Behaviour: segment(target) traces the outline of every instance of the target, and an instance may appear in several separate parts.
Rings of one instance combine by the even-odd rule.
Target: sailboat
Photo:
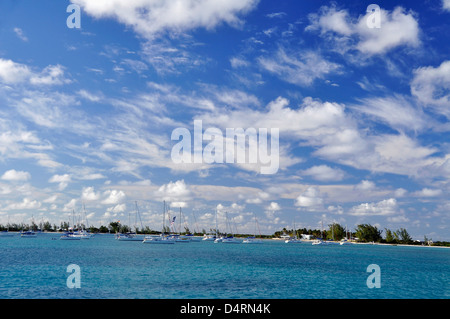
[[[79,240],[83,239],[83,240],[92,238],[93,236],[94,235],[84,229],[83,221],[85,221],[87,226],[88,225],[86,212],[85,210],[84,203],[83,206],[84,216],[82,217],[80,212],[79,217],[79,218],[76,224],[75,222],[75,214],[74,209],[72,213],[73,225],[74,225],[72,231],[70,231],[70,230],[61,235],[60,240]]]
[[[334,227],[335,223],[333,223],[331,227],[332,233],[332,240],[328,240],[327,243],[329,245],[339,245],[339,242],[336,242],[334,238]]]
[[[37,233],[31,230],[28,230],[21,233],[21,238],[35,238],[37,237]]]
[[[21,238],[36,238],[37,236],[37,234],[34,230],[30,229],[26,231],[24,231],[22,230],[21,234]],[[34,218],[32,215],[32,226],[34,223]]]
[[[137,203],[137,201],[135,201],[135,224],[134,229],[135,227],[135,232],[120,233],[116,234],[116,239],[119,241],[143,241],[144,237],[137,234],[137,226],[136,228],[137,223],[138,216],[141,222],[141,229],[143,229],[142,221],[140,215]],[[130,213],[129,215],[129,222],[130,220]]]
[[[231,230],[231,235],[227,236],[223,238],[222,239],[222,243],[233,244],[239,244],[242,242],[234,238],[232,231],[231,223],[230,225],[229,225]],[[227,224],[229,224],[228,214],[226,213]]]
[[[81,236],[77,235],[76,236],[74,232],[67,232],[63,233],[60,237],[60,240],[80,240],[82,239]]]
[[[290,239],[285,240],[285,243],[302,243],[302,241],[298,238],[297,233],[297,231],[295,225],[295,218],[294,221],[294,230],[295,234],[293,238],[288,238]]]
[[[214,238],[214,243],[221,243],[224,237],[220,235],[218,228],[218,223],[217,218],[218,214],[217,213],[217,209],[216,209],[215,213],[216,225],[216,229],[215,227],[216,234]]]
[[[182,217],[181,206],[180,208],[179,226],[179,231],[178,235],[174,235],[171,237],[174,237],[175,241],[175,242],[184,243],[189,243],[191,241],[190,237],[185,235],[181,235],[181,223]]]
[[[175,244],[175,240],[169,236],[168,237],[165,233],[165,222],[166,204],[164,200],[163,219],[163,226],[162,231],[160,236],[145,236],[143,241],[141,242],[148,244]]]
[[[95,234],[91,233],[85,229],[84,228],[82,224],[81,230],[78,233],[78,234],[81,238],[82,239],[89,239],[94,237],[94,235]],[[89,226],[86,212],[84,203],[83,206],[84,219],[86,223],[86,227],[89,228]]]
[[[258,223],[255,215],[254,214],[255,224],[255,235],[251,237],[247,237],[244,241],[243,239],[243,243],[248,244],[262,244],[263,242],[261,238],[257,239],[259,238],[256,238],[256,228],[258,228],[260,238],[261,236],[261,234],[260,232]]]
[[[312,241],[312,245],[326,245],[327,243],[323,241],[324,240],[317,238],[319,239],[316,239]],[[322,222],[322,230],[321,228],[322,238],[323,236],[323,220]]]
[[[198,236],[195,236],[195,235],[199,229],[198,226],[195,214],[196,213],[192,212],[194,219],[196,227],[195,229],[194,227],[194,233],[192,234],[190,233],[185,235],[191,240],[189,241],[198,242],[202,240],[202,237]]]
[[[215,241],[216,237],[216,235],[214,234],[204,234],[203,239],[202,237],[202,241]]]
[[[346,225],[346,237],[342,239],[341,240],[340,245],[351,245],[353,244],[350,240],[349,242],[348,235],[348,229]]]

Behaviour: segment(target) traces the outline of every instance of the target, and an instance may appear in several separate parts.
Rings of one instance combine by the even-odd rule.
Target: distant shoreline
[[[382,243],[374,242],[376,243],[368,242],[359,242],[349,241],[347,242],[351,244],[364,245],[375,245],[394,246],[414,247],[421,247],[440,248],[450,248],[449,246],[431,245],[421,245],[415,244],[417,245],[411,244],[400,244]],[[308,242],[312,243],[315,240],[309,240],[303,239],[300,241],[309,243]],[[286,240],[283,238],[273,238],[270,240],[275,240],[279,241],[282,240]],[[328,241],[331,242],[336,243],[340,243],[340,241]]]
[[[442,248],[450,248],[449,246],[434,245],[404,244],[397,244],[385,243],[373,242],[375,243],[369,242],[362,242],[348,241],[349,244],[364,245],[377,245],[390,246],[413,247],[419,247]],[[52,232],[45,231],[41,231],[43,232],[38,232],[36,233],[53,234],[62,234],[64,233],[68,231],[50,231]],[[278,241],[283,241],[287,239],[283,238],[275,237],[273,238],[260,238],[263,240],[269,241],[273,240]],[[309,240],[307,239],[301,239],[302,242],[307,243],[311,243],[315,240],[313,239]],[[21,235],[20,234],[22,233],[19,231],[8,231],[8,233]],[[329,241],[327,242],[331,242],[339,244],[341,242],[339,241]],[[114,235],[114,233],[95,233],[98,234],[107,234]],[[204,237],[202,236],[195,236],[198,237]],[[2,237],[1,235],[0,233],[0,237]],[[144,235],[146,234],[141,234]],[[242,237],[237,237],[240,238]]]

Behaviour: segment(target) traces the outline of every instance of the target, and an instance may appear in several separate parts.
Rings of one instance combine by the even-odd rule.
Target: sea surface
[[[185,299],[240,299],[356,299],[401,299],[405,298],[422,299],[448,299],[450,295],[450,249],[427,247],[414,247],[375,245],[314,246],[310,243],[288,244],[281,241],[269,240],[257,245],[204,242],[177,243],[173,245],[156,245],[118,241],[111,234],[98,234],[89,240],[71,241],[58,240],[60,235],[48,233],[25,239],[19,236],[0,238],[0,299],[31,299],[76,299],[80,298],[93,299]],[[368,288],[367,279],[373,274],[367,271],[368,266],[373,264],[379,265],[380,288]],[[80,288],[69,288],[66,281],[72,273],[66,268],[72,264],[78,264]]]

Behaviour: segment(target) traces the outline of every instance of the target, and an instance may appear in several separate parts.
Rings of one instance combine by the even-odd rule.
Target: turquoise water
[[[51,240],[58,234],[41,234],[35,239],[26,239],[18,237],[0,238],[0,298],[47,298],[90,298],[101,299],[126,298],[177,299],[181,298],[224,299],[244,298],[273,299],[390,298],[450,298],[450,249],[422,247],[385,246],[379,245],[313,246],[307,243],[291,244],[272,240],[260,245],[245,245],[215,244],[211,242],[195,242],[170,245],[151,245],[138,242],[121,242],[114,240],[113,236],[100,234],[89,240],[73,241]],[[69,289],[66,283],[68,277],[67,266],[71,264],[77,264],[80,268],[81,289]],[[377,264],[380,268],[381,288],[368,289],[366,282],[370,274],[366,271],[369,264]]]

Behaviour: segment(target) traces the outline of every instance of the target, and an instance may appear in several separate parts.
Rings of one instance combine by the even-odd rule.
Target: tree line
[[[295,230],[283,228],[282,230],[274,233],[274,237],[279,237],[284,234],[300,237],[301,234],[312,235],[316,238],[339,241],[345,238],[348,239],[352,238],[360,242],[372,242],[394,244],[422,244],[422,242],[415,242],[405,228],[400,228],[396,230],[391,230],[387,228],[384,228],[384,237],[382,236],[383,230],[379,229],[375,226],[368,224],[361,224],[357,225],[354,231],[347,231],[343,226],[338,223],[333,223],[328,225],[328,229],[321,230],[315,229],[313,230],[304,228]],[[432,239],[425,236],[424,237],[423,243],[428,244],[432,244]],[[433,245],[441,245],[450,246],[450,243],[446,242],[434,242]]]
[[[54,232],[58,232],[83,229],[88,231],[92,233],[115,233],[120,232],[124,233],[134,231],[136,231],[141,234],[153,234],[158,233],[147,226],[142,229],[133,229],[129,226],[121,224],[118,222],[111,222],[106,226],[102,225],[99,227],[92,226],[88,226],[81,224],[76,226],[72,226],[67,222],[61,222],[59,226],[55,224],[52,225],[49,221],[38,223],[31,222],[31,224],[19,223],[9,223],[5,225],[0,224],[0,231],[10,231],[17,232],[30,230],[35,231]]]
[[[281,231],[277,231],[272,235],[262,235],[263,238],[278,238],[284,234],[300,237],[301,234],[310,235],[316,238],[339,241],[345,238],[348,239],[352,238],[360,242],[372,242],[394,244],[429,244],[437,246],[450,246],[450,242],[442,241],[433,242],[432,239],[425,236],[423,242],[418,242],[414,241],[406,229],[402,227],[394,231],[384,227],[384,237],[382,236],[383,231],[372,225],[368,224],[361,224],[357,225],[354,231],[348,231],[341,225],[337,223],[332,223],[325,230],[300,228],[295,230],[283,228]],[[0,231],[24,231],[28,230],[50,232],[57,232],[80,229],[84,229],[92,233],[120,233],[135,232],[139,234],[160,234],[160,231],[152,230],[147,226],[142,229],[137,228],[133,229],[129,226],[118,222],[111,222],[106,226],[102,225],[99,227],[91,226],[87,227],[82,224],[73,228],[66,222],[61,222],[59,226],[50,223],[47,221],[37,224],[33,222],[31,224],[19,223],[9,223],[5,225],[0,224]],[[201,236],[207,232],[203,229],[201,233],[195,232],[192,235]],[[237,237],[245,237],[252,234],[233,234]],[[181,234],[188,234],[192,232],[185,226],[185,232]],[[167,233],[171,232],[167,225],[163,232]]]

